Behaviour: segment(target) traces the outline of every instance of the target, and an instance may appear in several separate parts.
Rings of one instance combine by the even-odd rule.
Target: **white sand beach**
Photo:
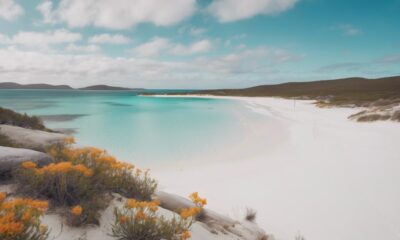
[[[297,101],[272,98],[234,98],[245,102],[255,112],[268,116],[268,122],[248,123],[253,130],[249,138],[244,138],[239,146],[226,146],[226,155],[214,156],[197,163],[177,165],[153,169],[153,176],[159,179],[161,189],[185,196],[194,190],[198,191],[209,200],[209,208],[219,212],[241,217],[246,206],[258,211],[257,223],[278,240],[293,239],[299,234],[310,240],[374,240],[378,239],[393,240],[400,240],[400,189],[397,185],[400,181],[400,124],[388,121],[384,122],[360,123],[348,120],[348,116],[359,111],[359,109],[343,108],[318,108],[309,101]]]

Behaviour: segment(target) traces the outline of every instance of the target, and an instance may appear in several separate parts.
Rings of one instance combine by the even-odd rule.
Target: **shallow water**
[[[238,101],[231,100],[196,98],[165,98],[138,96],[136,91],[86,91],[64,90],[0,90],[0,106],[35,115],[43,115],[47,127],[55,129],[67,129],[76,131],[74,135],[80,144],[95,146],[106,149],[110,152],[123,160],[151,166],[160,162],[183,161],[207,156],[211,152],[224,151],[224,146],[229,146],[246,134],[245,126],[241,124],[240,118],[244,116],[251,117],[256,115],[246,108]]]

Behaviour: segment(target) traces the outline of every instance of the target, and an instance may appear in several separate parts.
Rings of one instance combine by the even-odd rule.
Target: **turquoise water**
[[[133,91],[124,92],[111,91],[39,90],[0,90],[0,106],[35,115],[53,115],[76,114],[75,118],[64,121],[45,121],[46,126],[55,129],[66,128],[75,130],[74,136],[80,144],[94,146],[107,149],[111,153],[124,160],[149,165],[163,161],[184,161],[189,160],[196,156],[206,156],[212,153],[228,149],[236,141],[240,139],[245,130],[240,120],[244,113],[252,114],[239,101],[220,99],[192,98],[168,98],[139,96]]]

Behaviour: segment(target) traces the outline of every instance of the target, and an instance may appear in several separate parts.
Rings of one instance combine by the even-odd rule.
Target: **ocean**
[[[253,117],[257,115],[247,108],[241,101],[222,99],[184,97],[161,97],[139,96],[137,91],[91,91],[69,90],[0,90],[0,106],[12,109],[16,111],[33,115],[43,116],[45,125],[52,129],[59,129],[74,131],[73,135],[79,144],[85,146],[94,146],[105,149],[122,160],[146,166],[152,166],[159,163],[171,163],[175,161],[181,162],[193,160],[200,160],[212,154],[218,154],[227,150],[246,135],[246,127],[242,118]]]

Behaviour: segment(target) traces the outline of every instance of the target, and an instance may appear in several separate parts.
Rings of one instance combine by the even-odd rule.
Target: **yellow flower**
[[[80,216],[81,215],[83,210],[81,206],[79,205],[78,205],[74,207],[70,210],[72,214],[76,216]]]
[[[31,161],[27,161],[22,163],[22,167],[26,169],[32,169],[37,167],[37,164]]]

